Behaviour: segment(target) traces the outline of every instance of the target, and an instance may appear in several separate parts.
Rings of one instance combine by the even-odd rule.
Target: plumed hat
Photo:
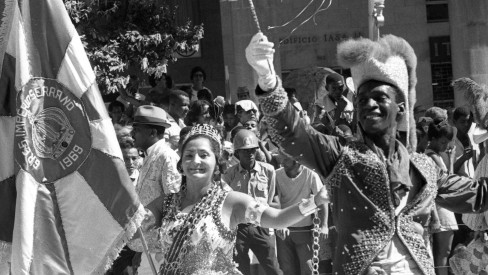
[[[384,82],[394,86],[403,94],[406,100],[405,105],[407,111],[405,116],[399,124],[398,129],[407,132],[407,147],[414,151],[416,147],[415,123],[413,113],[416,97],[416,92],[415,88],[417,81],[416,73],[417,59],[413,49],[408,42],[402,38],[392,35],[385,35],[377,41],[362,38],[355,40],[344,41],[338,45],[338,60],[340,65],[346,68],[351,68],[351,73],[356,91],[358,91],[361,85],[370,80],[374,80]]]
[[[478,84],[474,81],[467,77],[463,77],[455,80],[451,84],[455,93],[463,93],[464,97],[467,101],[473,114],[474,119],[480,128],[484,129],[488,129],[488,92],[486,86],[482,86]]]

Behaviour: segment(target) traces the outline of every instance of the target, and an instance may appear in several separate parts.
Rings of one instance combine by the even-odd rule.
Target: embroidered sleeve
[[[265,116],[275,116],[279,114],[285,107],[288,103],[288,97],[286,92],[281,84],[281,80],[277,77],[278,81],[276,88],[272,92],[267,92],[263,91],[258,85],[256,89],[256,93],[259,97],[259,101],[260,105],[262,111]]]
[[[267,123],[267,131],[272,140],[286,153],[302,164],[306,166],[321,176],[325,178],[329,175],[342,152],[346,140],[337,137],[325,135],[317,131],[303,120],[291,104],[288,104],[278,117],[270,117],[266,116],[262,119]]]
[[[278,81],[277,87],[272,92],[266,92],[257,87],[255,92],[259,97],[259,101],[264,114],[263,123],[267,128],[267,132],[271,139],[288,154],[298,161],[324,177],[330,173],[340,155],[345,140],[336,137],[324,135],[318,132],[301,117],[300,113],[288,100],[287,95],[281,85],[281,81]]]
[[[247,223],[253,224],[260,227],[261,217],[263,213],[266,208],[266,206],[260,203],[256,202],[251,204],[246,208],[245,215],[246,224]]]

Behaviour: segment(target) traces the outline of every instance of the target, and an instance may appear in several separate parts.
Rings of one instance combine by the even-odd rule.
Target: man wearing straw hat
[[[171,125],[164,110],[156,106],[144,105],[137,108],[134,118],[133,129],[132,133],[134,140],[135,146],[144,151],[145,156],[136,187],[136,191],[142,204],[146,206],[155,199],[159,197],[163,194],[175,193],[180,190],[181,176],[177,169],[177,164],[179,157],[177,153],[169,147],[164,138],[165,129],[170,127]],[[139,274],[152,274],[150,267],[150,263],[147,258],[143,256],[141,264],[138,270]],[[146,237],[151,242],[155,242],[156,231],[151,231]],[[163,258],[156,252],[151,254],[157,264]],[[135,249],[134,250],[141,251],[141,249]]]
[[[333,274],[435,274],[427,237],[431,211],[435,203],[452,211],[464,213],[482,211],[488,209],[488,178],[482,178],[477,181],[455,175],[443,174],[427,156],[415,153],[416,140],[413,108],[415,103],[416,67],[417,60],[414,51],[404,39],[391,35],[387,35],[375,42],[367,39],[345,41],[338,46],[338,61],[344,67],[350,68],[357,92],[356,107],[362,140],[349,142],[341,138],[323,135],[304,123],[299,114],[289,103],[279,78],[275,75],[273,67],[273,46],[262,33],[258,33],[252,39],[246,50],[246,58],[259,76],[258,86],[256,90],[268,127],[268,132],[275,142],[298,161],[326,178],[325,183],[331,196],[332,213],[338,234],[333,264]],[[400,141],[396,139],[398,132],[402,133]]]

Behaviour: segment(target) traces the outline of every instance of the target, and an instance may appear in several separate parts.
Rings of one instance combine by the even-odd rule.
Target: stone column
[[[488,85],[488,1],[484,0],[449,0],[450,35],[451,39],[451,47],[453,74],[453,80],[462,77],[469,77],[479,84]],[[455,94],[455,107],[466,104],[463,95]]]

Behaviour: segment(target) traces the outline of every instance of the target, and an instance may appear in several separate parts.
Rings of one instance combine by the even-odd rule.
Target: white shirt
[[[139,196],[141,203],[145,206],[164,193],[164,194],[175,193],[179,191],[181,183],[181,175],[177,169],[177,162],[180,160],[178,154],[167,145],[163,138],[147,149],[146,156],[140,171],[140,173],[136,187],[136,191]]]
[[[317,194],[323,186],[323,184],[318,174],[303,166],[303,170],[294,178],[288,177],[284,168],[279,168],[276,172],[276,177],[277,195],[279,196],[281,207],[282,209],[300,203],[304,199],[308,199],[313,194]],[[293,225],[293,227],[300,227],[312,225],[312,216],[309,215]]]

